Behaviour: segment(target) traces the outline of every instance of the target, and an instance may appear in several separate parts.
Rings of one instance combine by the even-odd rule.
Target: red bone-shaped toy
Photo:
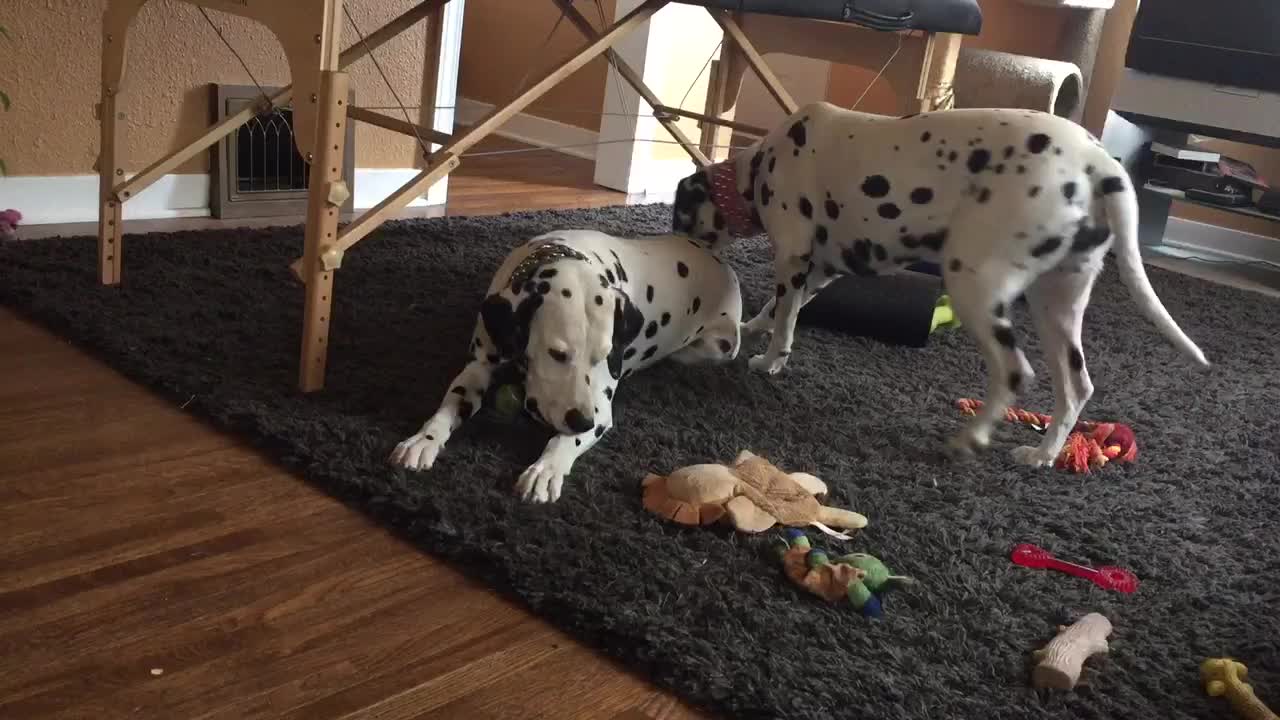
[[[1089,580],[1100,587],[1125,593],[1135,592],[1138,586],[1138,580],[1132,572],[1123,568],[1108,566],[1092,568],[1056,559],[1051,553],[1033,544],[1025,543],[1014,547],[1011,558],[1014,563],[1021,566],[1036,569],[1051,569]]]

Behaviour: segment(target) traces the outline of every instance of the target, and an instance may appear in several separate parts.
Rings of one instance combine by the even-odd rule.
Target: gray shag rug
[[[1182,358],[1137,311],[1109,266],[1086,317],[1085,349],[1097,390],[1085,418],[1131,423],[1140,443],[1139,461],[1087,475],[1017,467],[1006,451],[1039,439],[1032,430],[1004,423],[990,452],[971,464],[951,464],[937,448],[962,422],[955,399],[981,396],[985,381],[981,359],[963,329],[940,332],[919,349],[802,327],[786,373],[773,379],[747,371],[745,355],[728,367],[686,368],[667,363],[627,379],[618,391],[615,430],[578,462],[558,504],[519,503],[511,486],[548,436],[528,420],[509,426],[481,415],[451,440],[433,471],[413,474],[387,465],[389,451],[434,411],[461,363],[489,275],[512,246],[544,230],[583,226],[626,234],[660,233],[669,226],[669,205],[391,222],[349,254],[338,274],[327,390],[307,397],[294,392],[302,291],[286,267],[303,246],[299,227],[166,233],[126,237],[123,287],[103,288],[95,280],[95,240],[81,236],[0,246],[0,299],[211,423],[245,438],[306,479],[523,603],[539,615],[697,705],[731,718],[1135,718],[1227,718],[1225,700],[1205,697],[1197,668],[1203,658],[1230,655],[1246,663],[1259,695],[1280,708],[1280,306],[1272,299],[1156,269],[1147,270],[1164,304],[1216,365],[1206,373]],[[918,584],[887,595],[884,618],[871,620],[796,590],[783,576],[771,549],[780,532],[747,537],[720,529],[684,529],[653,518],[639,504],[643,475],[698,462],[728,461],[748,447],[786,469],[813,472],[831,484],[830,504],[865,513],[871,525],[844,548],[872,553]],[[1088,684],[1068,693],[1030,689],[1031,652],[1086,612],[1103,612],[1114,625],[1110,654],[1091,658]],[[1133,596],[1110,592],[1066,575],[1014,566],[1009,551],[1022,541],[1036,543],[1070,560],[1131,568],[1142,582]],[[770,293],[770,249],[758,240],[744,242],[731,253],[753,312]],[[1050,382],[1024,307],[1012,311],[1039,378],[1020,405],[1051,412]]]

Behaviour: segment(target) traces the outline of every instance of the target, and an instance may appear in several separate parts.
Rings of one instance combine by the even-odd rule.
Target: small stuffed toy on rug
[[[22,214],[18,211],[14,209],[8,209],[0,212],[0,242],[18,239],[17,230],[18,226],[22,219]]]
[[[862,514],[821,505],[816,497],[827,495],[827,486],[818,478],[806,473],[786,473],[764,459],[744,449],[731,465],[717,464],[701,464],[679,468],[666,477],[650,473],[642,482],[644,507],[651,512],[684,525],[709,525],[726,517],[738,531],[753,533],[762,532],[778,524],[795,527],[814,526],[837,538],[850,539],[847,535],[831,528],[854,530],[866,527],[867,519]]]
[[[896,585],[914,582],[909,577],[894,575],[878,558],[862,553],[852,553],[832,558],[823,550],[812,548],[807,536],[800,529],[787,529],[784,542],[778,549],[784,572],[794,583],[829,602],[837,602],[842,598],[847,598],[853,607],[867,617],[880,617],[882,613],[882,596],[885,590]]]

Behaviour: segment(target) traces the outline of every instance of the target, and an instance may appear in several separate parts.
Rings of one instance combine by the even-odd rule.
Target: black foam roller
[[[935,275],[905,271],[897,274],[871,277],[843,276],[832,282],[800,310],[798,324],[825,328],[858,336],[869,337],[889,343],[915,347],[924,347],[930,335],[936,303],[943,293],[942,280]]]

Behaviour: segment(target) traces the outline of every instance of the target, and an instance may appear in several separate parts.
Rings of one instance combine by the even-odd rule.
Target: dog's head
[[[701,169],[681,179],[677,185],[673,203],[672,226],[673,233],[687,236],[704,247],[717,247],[732,240],[724,215],[717,208],[712,197],[710,178],[707,170]]]
[[[514,290],[514,303],[507,293],[492,294],[483,302],[481,314],[487,332],[503,356],[515,359],[523,366],[525,377],[525,407],[528,412],[563,435],[588,432],[596,426],[594,394],[601,390],[590,385],[594,369],[606,362],[613,378],[620,377],[622,351],[639,334],[643,320],[623,290],[601,287],[597,274],[585,260],[568,259],[538,267],[537,279]]]

